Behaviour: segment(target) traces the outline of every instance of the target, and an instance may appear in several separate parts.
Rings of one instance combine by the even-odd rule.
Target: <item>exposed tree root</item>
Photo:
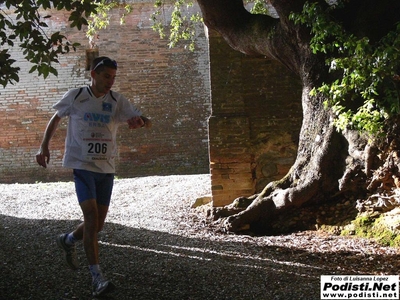
[[[267,188],[259,195],[252,202],[246,209],[238,213],[227,218],[224,222],[225,229],[229,231],[236,232],[250,229],[255,226],[259,230],[264,227],[265,231],[269,226],[272,221],[273,223],[274,215],[294,206],[300,206],[314,197],[318,191],[319,181],[311,181],[304,185],[300,186],[290,187],[282,189],[277,187],[277,185],[270,185],[276,187],[273,189]]]
[[[306,153],[304,156],[300,156],[291,170],[282,180],[269,183],[261,193],[248,198],[241,197],[237,199],[230,205],[215,210],[214,218],[227,218],[221,222],[226,231],[237,232],[245,230],[268,231],[275,219],[289,209],[299,207],[305,204],[328,201],[351,194],[365,193],[366,189],[365,162],[366,143],[354,145],[352,140],[360,140],[350,135],[346,140],[338,139],[338,135],[332,130],[325,130],[325,138],[319,146],[314,148],[315,151]],[[337,148],[331,147],[333,143]],[[331,133],[331,138],[327,137]]]
[[[391,129],[388,135],[389,139],[384,142],[378,151],[377,147],[358,142],[357,146],[352,141],[360,141],[360,137],[348,135],[346,139],[348,143],[347,152],[347,157],[343,168],[342,177],[337,179],[337,186],[336,193],[331,193],[334,189],[324,194],[324,187],[326,187],[327,177],[319,173],[324,172],[330,173],[329,169],[319,169],[319,172],[304,172],[301,177],[306,179],[301,183],[300,177],[291,171],[300,169],[293,168],[281,181],[272,182],[259,194],[247,198],[243,197],[236,199],[232,204],[222,208],[216,208],[214,218],[224,218],[222,224],[227,231],[238,232],[245,230],[252,230],[256,227],[266,228],[288,209],[301,206],[306,203],[312,203],[324,201],[328,202],[333,199],[350,198],[358,199],[356,207],[359,212],[384,213],[400,205],[400,138],[400,125],[400,118],[395,123],[388,125]],[[310,165],[303,165],[303,170],[310,169]],[[326,166],[322,161],[321,166]],[[316,176],[317,173],[322,176]]]

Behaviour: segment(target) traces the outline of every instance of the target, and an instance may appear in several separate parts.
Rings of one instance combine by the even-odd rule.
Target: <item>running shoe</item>
[[[93,282],[93,291],[92,295],[95,296],[99,296],[104,295],[113,291],[115,288],[114,284],[110,281],[105,279],[99,279]]]
[[[75,247],[75,245],[67,245],[65,241],[67,234],[61,234],[57,239],[56,241],[58,246],[65,252],[65,257],[67,265],[72,269],[75,270],[79,268],[79,261],[78,263]]]

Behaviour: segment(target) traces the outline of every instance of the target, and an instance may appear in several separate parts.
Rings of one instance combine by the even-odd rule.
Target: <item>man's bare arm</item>
[[[61,119],[57,114],[58,113],[55,113],[50,120],[47,125],[41,145],[39,150],[37,154],[36,155],[36,160],[39,165],[45,168],[46,168],[50,160],[49,144],[51,139],[53,136],[58,126]]]

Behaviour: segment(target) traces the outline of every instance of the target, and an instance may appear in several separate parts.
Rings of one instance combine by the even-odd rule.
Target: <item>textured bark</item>
[[[277,0],[270,1],[280,18],[274,18],[263,15],[253,15],[246,11],[241,0],[198,0],[205,23],[210,28],[220,33],[232,48],[249,55],[261,55],[271,57],[281,62],[300,77],[303,84],[302,103],[303,111],[303,121],[300,134],[297,158],[289,173],[281,181],[269,183],[260,194],[253,197],[250,205],[244,209],[237,209],[234,204],[216,212],[217,216],[226,216],[233,214],[225,220],[225,227],[231,231],[238,231],[258,223],[269,223],[275,214],[293,206],[299,206],[307,202],[329,199],[350,190],[354,193],[365,193],[367,184],[366,179],[371,166],[368,154],[371,150],[365,141],[354,132],[338,133],[331,124],[331,112],[323,107],[324,97],[310,97],[309,91],[332,75],[328,73],[324,63],[324,57],[312,54],[309,47],[310,36],[308,28],[294,25],[289,19],[289,14],[294,11],[300,11],[305,1]],[[400,21],[398,10],[386,9],[390,7],[399,7],[399,0],[387,0],[383,3],[370,0],[352,0],[348,6],[336,12],[335,18],[358,36],[369,34],[371,40],[377,40],[391,29],[395,21]],[[379,20],[379,26],[370,22],[368,18],[373,21]],[[354,178],[364,178],[356,183]],[[325,1],[320,1],[322,5],[327,5]]]

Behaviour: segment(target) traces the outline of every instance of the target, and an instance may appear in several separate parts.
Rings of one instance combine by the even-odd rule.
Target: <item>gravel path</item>
[[[102,269],[117,286],[117,290],[105,299],[161,299],[181,300],[198,299],[320,299],[320,275],[336,274],[341,275],[357,274],[362,275],[397,275],[400,268],[399,252],[395,249],[380,246],[370,240],[340,237],[311,231],[300,232],[287,235],[259,237],[221,234],[212,229],[206,221],[204,210],[190,208],[192,202],[198,197],[210,194],[210,175],[188,175],[182,176],[148,177],[116,180],[112,202],[104,230],[100,236],[100,252]],[[55,237],[62,232],[68,232],[81,221],[81,213],[75,197],[73,183],[41,183],[37,184],[0,184],[0,299],[90,299],[90,278],[86,264],[82,244],[78,244],[77,250],[82,266],[78,271],[71,271],[65,267],[62,254],[55,244]]]

